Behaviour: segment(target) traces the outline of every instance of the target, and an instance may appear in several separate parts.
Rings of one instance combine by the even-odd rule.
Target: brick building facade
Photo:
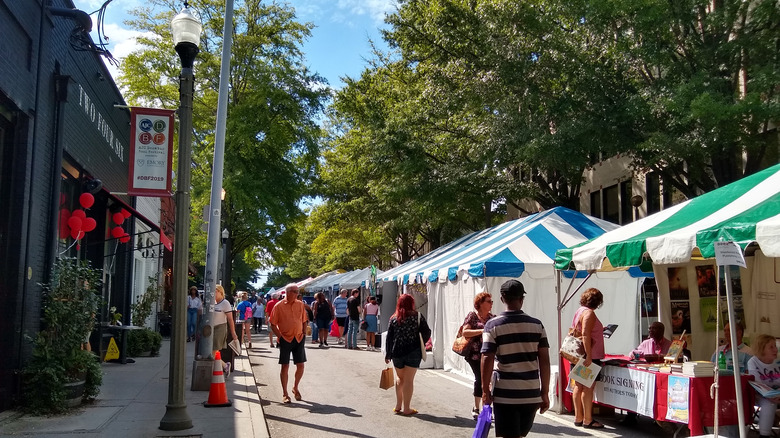
[[[85,50],[84,41],[92,42],[83,28],[91,24],[90,16],[75,9],[71,0],[0,0],[0,158],[0,274],[0,350],[5,358],[0,363],[0,411],[18,403],[20,392],[19,371],[30,356],[32,345],[28,339],[40,329],[42,310],[40,283],[47,283],[53,262],[62,255],[89,260],[94,267],[103,269],[105,306],[98,318],[105,322],[109,306],[116,306],[129,324],[129,308],[134,296],[146,286],[134,284],[133,267],[141,253],[140,242],[151,244],[157,250],[143,252],[161,257],[159,200],[139,214],[134,198],[122,195],[127,189],[130,124],[129,110],[114,105],[125,105],[121,94],[111,77],[100,54],[93,50]],[[80,208],[78,197],[87,190],[94,193],[95,204],[85,211],[98,225],[76,244],[62,220],[64,212]],[[128,243],[120,243],[110,235],[113,212],[129,211],[132,216],[121,225],[130,238]],[[143,229],[146,234],[139,240],[136,228]]]

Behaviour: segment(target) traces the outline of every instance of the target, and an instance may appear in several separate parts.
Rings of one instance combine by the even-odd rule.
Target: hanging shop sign
[[[131,112],[131,131],[128,194],[135,196],[160,197],[171,197],[172,179],[172,154],[173,144],[174,110],[132,107]]]

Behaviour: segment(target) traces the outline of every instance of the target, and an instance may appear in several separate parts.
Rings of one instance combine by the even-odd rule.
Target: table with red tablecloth
[[[715,402],[710,396],[710,388],[714,381],[714,377],[691,377],[638,369],[634,371],[654,374],[655,378],[654,396],[655,404],[653,411],[653,418],[662,421],[670,421],[667,417],[668,383],[670,376],[688,377],[689,381],[688,410],[688,427],[692,436],[703,435],[703,427],[713,427]],[[733,375],[720,375],[719,380],[719,403],[718,422],[721,426],[738,424],[734,379]],[[748,382],[753,379],[751,375],[741,375],[744,418],[746,424],[751,424],[754,399],[754,392]],[[572,411],[573,407],[570,393],[564,391],[563,403],[568,410]],[[564,379],[568,379],[569,367],[563,366]],[[632,411],[629,407],[621,406],[607,405],[615,408]],[[605,367],[612,367],[612,365],[605,365]]]

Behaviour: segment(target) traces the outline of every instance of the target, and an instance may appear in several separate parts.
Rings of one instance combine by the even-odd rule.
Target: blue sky
[[[344,76],[358,77],[366,65],[366,60],[371,58],[370,38],[381,48],[386,49],[379,32],[379,28],[384,26],[383,20],[386,13],[392,13],[395,9],[395,0],[287,0],[286,2],[295,8],[298,21],[315,23],[311,38],[305,44],[303,48],[308,66],[314,71],[326,78],[331,86],[339,89],[344,83],[339,79]],[[122,22],[129,16],[128,11],[144,3],[140,0],[114,0],[108,6],[104,25],[106,34],[109,38],[109,49],[116,58],[120,60],[133,50],[135,44],[133,38],[137,33],[127,28]],[[90,13],[97,10],[106,0],[73,0],[76,7]],[[97,14],[93,14],[93,23],[96,19]],[[97,39],[96,35],[93,31],[93,38]]]

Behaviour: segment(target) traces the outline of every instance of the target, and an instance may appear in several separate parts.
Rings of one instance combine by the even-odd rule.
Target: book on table
[[[683,348],[686,341],[678,339],[679,340],[673,340],[669,348],[664,357],[664,360],[671,362],[678,362],[681,357],[683,353]]]
[[[714,363],[707,361],[691,361],[683,363],[682,372],[685,376],[700,377],[713,376],[714,372]]]
[[[780,397],[780,389],[773,388],[763,383],[755,381],[749,381],[750,385],[762,396],[769,399],[773,398]]]

